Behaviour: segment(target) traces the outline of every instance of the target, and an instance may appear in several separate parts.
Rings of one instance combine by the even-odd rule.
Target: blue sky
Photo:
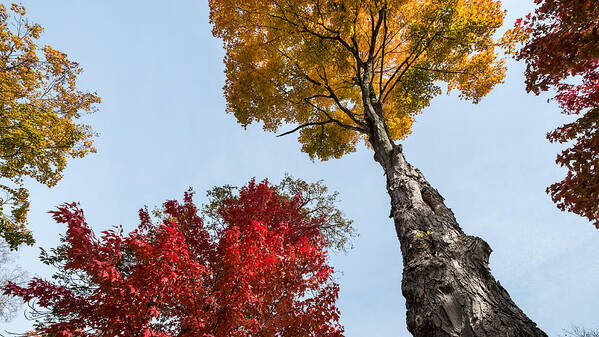
[[[137,222],[137,210],[144,205],[158,205],[168,199],[179,198],[190,185],[197,191],[200,202],[204,191],[215,185],[243,184],[253,177],[278,181],[286,172],[307,180],[323,179],[328,186],[340,192],[342,210],[354,220],[360,236],[353,251],[331,257],[341,284],[339,303],[347,336],[410,336],[405,327],[405,305],[400,288],[402,263],[398,244],[389,215],[389,203],[382,171],[366,147],[337,161],[311,162],[293,136],[277,138],[254,125],[244,131],[225,110],[222,88],[224,81],[221,44],[211,36],[206,1],[74,1],[29,1],[23,1],[30,19],[46,28],[43,41],[67,53],[85,69],[80,86],[98,91],[103,100],[100,111],[85,118],[101,134],[97,141],[98,153],[71,162],[62,181],[52,189],[32,183],[30,223],[37,240],[36,247],[21,249],[19,263],[33,275],[48,276],[53,271],[38,262],[39,247],[54,247],[65,228],[52,222],[46,211],[65,201],[80,201],[93,228],[98,231],[119,224],[131,229]],[[565,173],[553,163],[560,146],[547,143],[544,133],[571,119],[560,114],[556,104],[524,92],[522,64],[510,62],[506,81],[476,106],[459,100],[455,95],[441,96],[417,119],[413,134],[403,143],[407,157],[443,195],[467,233],[483,237],[494,250],[491,256],[491,270],[519,306],[552,337],[572,324],[598,328],[599,268],[599,232],[581,217],[559,212],[543,190]],[[509,23],[532,8],[527,0],[503,0]],[[20,317],[0,329],[21,332],[31,325]]]

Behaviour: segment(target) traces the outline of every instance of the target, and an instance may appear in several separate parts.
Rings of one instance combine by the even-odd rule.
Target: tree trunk
[[[366,98],[364,102],[369,130],[369,140],[375,152],[375,159],[383,167],[387,181],[387,190],[391,199],[391,214],[401,246],[404,267],[402,285],[402,292],[406,300],[408,330],[416,337],[465,337],[494,336],[509,337],[548,336],[514,304],[507,292],[491,275],[488,263],[491,248],[483,239],[463,233],[450,209],[446,207],[440,194],[426,180],[420,171],[409,164],[403,155],[401,145],[395,145],[388,135],[384,121],[382,107]]]

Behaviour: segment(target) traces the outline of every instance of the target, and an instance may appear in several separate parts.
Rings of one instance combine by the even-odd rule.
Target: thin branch
[[[374,19],[374,18],[371,12],[370,16],[371,14],[371,25],[372,33],[370,45],[368,53],[368,62],[372,61],[374,54],[376,46],[376,40],[382,24],[384,20],[385,7],[384,7],[378,12],[377,16],[378,18],[375,26]]]
[[[394,72],[387,81],[382,89],[382,93],[384,93],[387,87],[393,80],[397,75],[404,65],[408,65],[406,69],[400,74],[400,78],[404,74],[411,64],[415,60],[422,54],[434,39],[436,35],[442,32],[437,31],[429,41],[425,47],[422,51],[418,52],[418,50],[422,44],[426,39],[430,30],[430,27],[437,21],[434,19],[429,22],[426,28],[426,32],[420,38],[414,48],[402,63],[398,66]],[[410,64],[410,58],[415,55],[413,54],[417,54],[412,62]]]
[[[335,121],[333,120],[326,120],[328,121],[314,122],[308,122],[300,125],[292,130],[285,132],[281,134],[277,135],[277,137],[280,137],[291,134],[305,127],[319,125],[323,125],[327,124],[332,123]]]
[[[341,127],[359,132],[364,132],[367,131],[363,128],[353,126],[343,123],[340,121],[330,116],[330,114],[325,110],[317,106],[308,100],[306,98],[305,102],[312,106],[315,109],[321,112],[328,118],[334,122],[336,124]]]
[[[284,8],[276,2],[274,3],[279,9],[282,13],[283,16],[272,14],[267,14],[271,17],[285,22],[299,29],[299,33],[304,32],[324,40],[331,40],[339,42],[339,43],[357,58],[359,59],[358,49],[353,48],[341,37],[339,33],[325,28],[326,31],[334,32],[335,35],[331,36],[322,34],[311,30],[295,11],[292,11],[295,15],[299,22],[299,24],[295,22],[284,16],[285,12]]]
[[[356,118],[354,113],[349,109],[343,105],[338,97],[328,83],[326,75],[326,70],[324,76],[320,76],[324,83],[314,79],[307,75],[304,75],[307,80],[315,85],[324,87],[329,93],[329,95],[317,95],[306,98],[309,99],[315,97],[324,97],[331,98],[339,108],[343,112],[358,125],[365,128],[365,124]],[[365,129],[359,128],[354,128],[358,131],[362,132]],[[311,102],[308,103],[312,104]]]
[[[383,91],[382,93],[383,72],[384,63],[385,51],[385,46],[387,42],[388,27],[387,26],[387,12],[385,9],[384,13],[383,24],[383,39],[381,47],[382,49],[381,56],[380,67],[379,90],[379,97],[382,97]]]
[[[362,127],[365,128],[365,124],[356,118],[354,113],[344,105],[343,105],[333,89],[329,84],[325,69],[323,69],[323,75],[325,76],[321,76],[324,82],[324,86],[327,91],[328,91],[330,96],[341,111],[343,111],[353,122]]]
[[[439,33],[435,33],[420,52],[415,56],[414,56],[413,60],[408,63],[405,68],[399,75],[395,81],[387,91],[381,101],[385,101],[387,97],[401,79],[404,74],[409,70],[412,65],[430,46],[438,34]],[[387,84],[389,83],[388,81]]]

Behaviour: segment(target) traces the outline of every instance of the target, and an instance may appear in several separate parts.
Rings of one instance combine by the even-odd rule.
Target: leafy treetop
[[[310,183],[300,179],[285,175],[284,179],[277,185],[271,187],[283,198],[290,200],[297,198],[301,201],[299,205],[302,215],[309,219],[319,219],[320,226],[319,230],[322,236],[326,238],[327,247],[331,249],[346,252],[353,247],[353,241],[358,235],[355,229],[352,225],[353,221],[347,218],[343,212],[337,207],[338,197],[338,192],[330,192],[327,186],[321,181]],[[226,200],[239,200],[239,187],[228,185],[213,188],[207,192],[208,202],[202,208],[205,226],[211,233],[216,233],[226,225],[222,215],[219,211]]]
[[[75,82],[82,69],[77,64],[67,59],[67,55],[49,46],[40,47],[37,43],[43,28],[26,20],[24,7],[13,4],[8,11],[4,5],[0,5],[0,177],[0,188],[5,192],[5,196],[0,196],[0,236],[14,249],[21,243],[33,244],[33,238],[29,230],[25,227],[28,208],[28,190],[23,187],[24,179],[28,177],[48,186],[54,186],[62,177],[62,172],[66,166],[67,157],[82,157],[91,152],[95,152],[91,139],[95,135],[89,126],[76,122],[82,112],[92,112],[96,103],[101,101],[95,93],[79,91]]]
[[[54,336],[108,336],[204,337],[283,336],[341,337],[344,329],[338,324],[339,312],[335,305],[339,287],[333,280],[333,269],[328,265],[324,239],[320,234],[323,218],[307,218],[302,210],[300,197],[289,199],[280,195],[265,182],[257,184],[252,181],[240,190],[236,199],[224,199],[218,210],[224,225],[213,234],[205,227],[192,200],[192,192],[185,193],[184,202],[169,201],[164,204],[161,219],[155,221],[145,209],[140,211],[140,225],[125,236],[122,229],[105,231],[100,238],[96,238],[76,204],[64,205],[52,213],[56,221],[69,226],[63,245],[41,256],[44,262],[59,267],[53,282],[34,278],[26,288],[11,284],[3,288],[5,292],[29,301],[32,306],[37,332]]]
[[[229,110],[244,127],[255,121],[263,122],[265,130],[276,132],[283,123],[297,123],[302,150],[312,157],[324,160],[354,151],[360,138],[369,134],[368,118],[363,109],[365,99],[381,106],[387,130],[392,140],[402,139],[409,135],[414,116],[429,104],[432,98],[441,93],[441,82],[446,83],[448,91],[458,89],[461,97],[476,102],[504,78],[504,62],[495,55],[493,34],[502,25],[504,14],[497,0],[277,0],[257,1],[211,0],[210,5],[210,18],[213,25],[213,34],[224,41],[226,73],[225,94]]]
[[[526,62],[526,80],[527,90],[536,94],[554,88],[557,93],[555,97],[564,113],[581,116],[576,120],[564,125],[546,135],[550,141],[573,144],[558,156],[556,162],[568,169],[566,177],[561,181],[550,186],[547,190],[560,209],[570,211],[588,218],[599,228],[599,58],[599,2],[591,0],[535,0],[538,6],[535,12],[518,21],[512,34],[523,34],[525,38],[524,45],[515,56]]]

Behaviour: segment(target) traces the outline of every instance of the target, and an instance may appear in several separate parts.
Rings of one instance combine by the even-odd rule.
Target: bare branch
[[[277,135],[277,137],[280,137],[291,134],[305,127],[319,125],[323,125],[327,124],[332,123],[335,121],[333,120],[326,120],[328,121],[314,122],[308,122],[300,125],[292,130],[285,132],[281,134]]]

